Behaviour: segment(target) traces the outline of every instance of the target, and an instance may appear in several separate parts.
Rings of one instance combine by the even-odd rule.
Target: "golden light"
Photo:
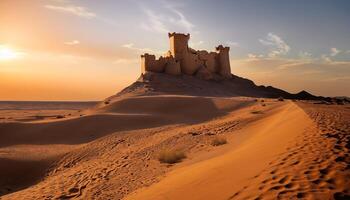
[[[14,50],[8,47],[4,46],[0,46],[0,61],[11,60],[18,58],[19,58],[22,53],[21,52],[17,52]]]

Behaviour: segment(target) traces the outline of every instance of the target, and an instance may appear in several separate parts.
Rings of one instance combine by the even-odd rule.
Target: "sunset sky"
[[[315,1],[295,0],[291,1],[271,0],[230,0],[226,1],[192,0],[167,1],[163,0],[145,1],[137,0],[0,0],[0,100],[101,100],[114,94],[136,80],[140,74],[140,54],[147,52],[159,55],[169,49],[168,32],[182,32],[191,34],[190,46],[196,49],[212,50],[220,43],[231,47],[230,53],[232,73],[253,80],[256,84],[271,85],[292,92],[306,90],[316,95],[333,96],[350,96],[350,1],[344,0]]]

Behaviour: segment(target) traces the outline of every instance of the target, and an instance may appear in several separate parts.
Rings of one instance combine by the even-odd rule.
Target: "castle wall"
[[[182,72],[181,71],[180,62],[176,61],[173,57],[172,60],[171,58],[167,64],[166,64],[165,68],[165,72],[166,74],[175,75],[181,75]]]
[[[217,55],[219,55],[215,52],[212,52],[209,53],[206,51],[201,50],[203,51],[198,51],[198,53],[199,59],[204,61],[204,64],[209,71],[213,73],[217,73],[219,70],[219,66],[217,60]]]
[[[198,51],[188,47],[188,43],[190,36],[189,34],[180,34],[175,32],[168,34],[170,42],[170,51],[167,52],[163,58],[162,56],[158,59],[153,55],[145,54],[141,56],[141,63],[142,73],[145,73],[146,71],[159,72],[164,72],[168,74],[177,75],[184,74],[191,75],[195,75],[200,78],[208,80],[217,77],[231,78],[231,72],[229,56],[229,47],[224,47],[220,45],[216,48],[216,52],[208,52],[204,50]]]
[[[231,72],[229,56],[229,47],[224,47],[221,45],[219,45],[216,49],[218,52],[218,62],[220,66],[219,73],[222,76],[226,78],[231,78]]]
[[[197,54],[189,53],[190,54],[186,54],[184,58],[182,59],[181,64],[181,68],[182,72],[188,75],[193,75],[200,67],[204,65],[204,62],[200,60]]]
[[[142,73],[144,73],[147,71],[159,72],[163,72],[166,64],[167,64],[168,60],[169,59],[161,56],[158,60],[156,60],[155,55],[151,55],[146,53],[147,54],[141,55],[141,63]]]

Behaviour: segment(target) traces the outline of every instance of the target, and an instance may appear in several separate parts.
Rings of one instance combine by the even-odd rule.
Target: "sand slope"
[[[349,108],[345,106],[316,105],[311,103],[296,103],[289,101],[280,102],[274,99],[267,99],[263,102],[248,98],[198,97],[194,96],[166,95],[112,97],[107,104],[103,103],[92,109],[85,111],[83,117],[74,117],[45,122],[15,123],[0,123],[0,194],[2,199],[197,199],[346,199],[350,193],[349,126],[350,115]],[[158,162],[158,154],[164,150],[179,150],[185,152],[187,158],[180,163],[169,165]],[[216,147],[210,144],[217,137],[227,138],[228,144]]]
[[[131,147],[131,142],[125,142],[125,137],[131,138],[130,134],[134,136],[133,141],[137,141],[141,138],[146,138],[147,135],[156,133],[170,125],[183,124],[182,126],[203,122],[218,117],[226,115],[231,111],[248,105],[254,101],[225,98],[221,99],[184,96],[156,96],[152,97],[139,97],[124,99],[96,109],[90,110],[86,116],[46,122],[18,123],[0,123],[0,156],[3,169],[0,174],[8,178],[0,180],[2,187],[1,193],[9,193],[29,186],[45,179],[46,181],[40,183],[52,185],[53,191],[49,188],[48,193],[52,194],[57,188],[66,187],[61,181],[57,181],[68,171],[76,174],[87,166],[83,163],[93,163],[103,155],[109,155],[110,148],[116,147],[121,139],[129,151],[141,151],[149,145],[155,145],[165,139],[161,137],[155,139],[154,143],[150,141],[144,141],[137,147]],[[98,166],[94,164],[97,171],[106,168],[105,166]],[[119,160],[120,152],[116,152],[114,159]],[[167,138],[178,133],[171,130]],[[155,131],[142,129],[155,127]],[[131,131],[140,130],[136,136]],[[13,167],[23,163],[17,170]],[[91,176],[90,172],[82,175]],[[113,138],[107,135],[114,133]],[[101,141],[96,139],[105,136]],[[37,194],[32,197],[36,198],[41,194]],[[115,170],[122,167],[118,165]],[[51,180],[60,185],[53,184]],[[120,151],[118,145],[116,151]],[[65,193],[64,189],[59,192]],[[30,156],[25,155],[30,152]],[[156,171],[155,175],[160,173]],[[91,173],[95,170],[91,169]]]
[[[158,183],[147,189],[138,191],[135,195],[132,195],[125,199],[229,199],[239,195],[239,190],[242,185],[249,184],[249,180],[253,177],[260,174],[276,156],[286,151],[286,145],[293,140],[313,123],[302,110],[292,103],[288,103],[278,112],[255,123],[240,131],[240,134],[244,134],[255,133],[249,138],[236,147],[215,158],[210,159],[172,171],[168,176]],[[251,195],[244,198],[256,198]]]

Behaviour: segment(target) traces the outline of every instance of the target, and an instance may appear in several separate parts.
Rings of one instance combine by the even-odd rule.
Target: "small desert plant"
[[[158,159],[161,163],[165,163],[172,164],[177,163],[183,160],[186,156],[184,152],[179,150],[165,150],[161,151],[158,157]]]
[[[253,114],[262,114],[262,111],[258,110],[254,110],[250,112]]]
[[[59,119],[65,118],[65,116],[61,115],[57,115],[56,118]]]
[[[263,99],[261,99],[261,102],[265,102],[265,100]]]
[[[283,97],[279,97],[278,100],[279,101],[284,101],[284,98]]]
[[[264,104],[260,104],[264,107],[267,105],[263,103]]]
[[[211,142],[211,145],[214,146],[218,146],[223,145],[227,143],[227,140],[225,138],[219,137],[214,138]]]

